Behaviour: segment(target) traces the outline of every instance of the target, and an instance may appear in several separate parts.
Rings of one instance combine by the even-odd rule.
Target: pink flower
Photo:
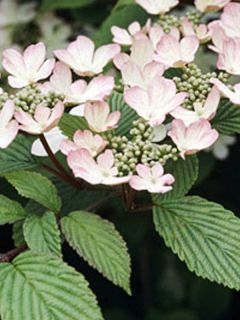
[[[60,150],[60,146],[64,138],[65,139],[66,138],[62,133],[58,127],[55,127],[49,131],[44,133],[45,138],[47,141],[51,149],[54,154],[56,153]],[[48,155],[41,142],[40,139],[36,139],[33,143],[32,145],[31,152],[33,155],[41,157],[45,157],[48,156]]]
[[[57,58],[64,63],[74,70],[74,72],[81,76],[92,76],[101,73],[106,65],[120,52],[120,46],[116,44],[105,45],[99,48],[95,52],[95,47],[94,42],[90,39],[84,36],[79,36],[75,41],[70,43],[66,50],[62,49],[56,50],[54,52]]]
[[[72,75],[70,69],[64,64],[57,61],[53,74],[50,79],[50,82],[46,82],[41,88],[42,90],[47,92],[52,91],[56,92],[65,96],[64,102],[72,104],[80,104],[84,103],[88,101],[98,101],[103,100],[106,96],[110,95],[114,87],[114,78],[109,76],[105,76],[101,75],[92,79],[89,84],[84,80],[78,80],[72,83]]]
[[[89,151],[92,157],[93,156],[94,157],[102,151],[104,150],[108,143],[107,141],[103,139],[100,135],[93,135],[92,131],[87,130],[81,131],[82,130],[77,130],[74,135],[73,137],[73,141],[66,139],[62,141],[60,149],[63,154],[67,155],[72,151],[74,151],[80,149],[85,149]]]
[[[172,80],[163,78],[162,76],[156,76],[153,80],[148,86],[147,90],[137,87],[133,87],[125,90],[124,97],[127,104],[137,112],[139,116],[143,118],[148,121],[151,126],[157,126],[163,122],[168,114],[178,107],[182,104],[187,94],[185,93],[176,93],[176,85]]]
[[[149,19],[143,29],[139,23],[140,22],[134,22],[129,25],[128,30],[121,28],[117,26],[112,26],[111,31],[114,37],[112,41],[121,45],[132,45],[135,39],[144,38],[146,37],[146,32],[149,30],[151,22]]]
[[[193,24],[191,23],[187,17],[183,17],[182,20],[182,24],[181,26],[182,32],[185,37],[188,36],[195,36],[199,39],[200,43],[204,43],[209,41],[211,39],[211,35],[209,30],[208,29],[207,25],[203,24],[201,24],[198,26],[194,28]]]
[[[88,103],[85,105],[84,114],[85,117],[91,130],[92,130],[96,132],[104,132],[116,128],[121,115],[122,114],[118,111],[117,111],[110,113],[110,109],[109,105],[105,102],[96,102],[92,103]]]
[[[240,17],[240,4],[235,2],[227,4],[224,8],[224,11],[221,17],[221,20],[222,26],[227,36],[231,37],[235,37],[240,38],[240,23],[239,25]]]
[[[186,127],[182,120],[175,120],[172,122],[172,126],[171,130],[168,134],[179,149],[181,157],[185,159],[185,155],[189,155],[209,147],[218,139],[219,133],[214,129],[212,129],[210,123],[205,119],[201,119]]]
[[[240,39],[226,38],[223,43],[223,47],[222,51],[219,55],[218,59],[217,64],[218,69],[227,71],[229,73],[235,75],[240,75],[240,62],[239,64],[240,58]]]
[[[202,12],[216,11],[222,8],[228,3],[231,1],[229,0],[195,0],[195,5],[198,10]]]
[[[169,34],[165,34],[161,39],[158,44],[157,49],[157,53],[155,59],[159,62],[163,64],[167,67],[171,67],[180,68],[193,61],[196,53],[199,47],[199,39],[195,36],[190,36],[184,37],[181,41],[174,36]]]
[[[179,0],[136,0],[136,3],[143,7],[149,14],[157,15],[159,14],[163,14],[167,12],[168,12],[179,3]]]
[[[213,87],[208,96],[205,103],[203,103],[197,102],[193,104],[194,109],[193,111],[185,109],[186,108],[180,107],[177,108],[170,114],[175,118],[183,121],[186,126],[187,126],[193,123],[202,118],[209,120],[211,120],[215,115],[220,102],[220,94],[216,87]]]
[[[10,75],[8,78],[9,84],[14,88],[21,88],[33,83],[37,82],[48,77],[51,73],[53,69],[55,61],[54,59],[49,59],[45,61],[46,55],[46,49],[43,43],[40,42],[35,45],[30,45],[22,54],[17,51],[13,49],[8,49],[3,52],[3,66]]]
[[[44,133],[49,131],[58,125],[58,123],[60,120],[63,114],[64,110],[64,106],[62,102],[58,102],[53,109],[51,109],[40,104],[36,108],[34,116],[32,116],[28,113],[19,108],[19,110],[15,112],[15,117],[18,122],[19,122],[20,126],[19,128],[23,131],[27,132],[31,134],[36,134],[36,135]]]
[[[75,176],[83,179],[93,185],[99,184],[110,185],[116,185],[126,183],[130,180],[130,176],[122,177],[117,177],[118,173],[118,169],[114,165],[114,158],[113,154],[111,150],[107,150],[102,154],[97,157],[97,160],[94,160],[89,151],[85,149],[79,149],[81,150],[71,151],[68,156],[67,159],[69,166],[72,170]]]
[[[130,56],[125,53],[121,53],[115,56],[114,61],[115,66],[119,69],[121,69],[125,63],[130,62],[132,62],[142,68],[149,63],[153,61],[154,55],[154,50],[152,42],[148,39],[143,38],[136,40],[135,40],[131,48],[131,52]]]
[[[213,44],[214,45],[209,45],[209,48],[215,52],[220,53],[223,51],[224,46],[224,42],[227,38],[226,34],[224,30],[220,21],[218,20],[219,21],[214,21],[209,24],[209,28]]]
[[[161,76],[164,72],[165,70],[162,64],[161,64],[157,62],[151,62],[142,67],[143,68],[136,64],[131,61],[129,61],[122,66],[121,71],[122,76],[123,84],[131,87],[136,86],[140,87],[141,88],[147,88],[147,87],[157,75]]]
[[[0,112],[0,148],[3,149],[8,147],[15,138],[17,136],[18,130],[18,126],[17,122],[13,119],[15,108],[14,103],[10,100],[8,100],[4,105],[1,111]]]
[[[240,83],[237,84],[233,86],[233,91],[229,89],[227,85],[226,85],[222,82],[220,80],[213,78],[211,81],[218,89],[224,97],[228,98],[234,105],[240,106]]]
[[[151,168],[145,165],[139,164],[136,166],[136,170],[138,175],[133,175],[131,178],[129,183],[132,188],[136,190],[146,190],[151,193],[164,193],[168,192],[173,189],[171,185],[174,183],[175,179],[174,178],[171,174],[165,174],[164,176],[164,171],[163,167],[160,163],[155,165]]]

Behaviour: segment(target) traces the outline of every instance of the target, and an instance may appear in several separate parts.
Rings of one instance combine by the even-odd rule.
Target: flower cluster
[[[46,138],[53,152],[61,151],[67,157],[67,162],[75,177],[94,185],[101,184],[113,186],[128,183],[134,190],[146,190],[152,193],[165,193],[172,189],[175,179],[170,173],[164,173],[164,166],[170,159],[175,161],[211,147],[218,140],[219,134],[212,126],[211,122],[217,113],[222,96],[229,99],[234,104],[240,106],[240,83],[232,86],[228,83],[230,75],[240,75],[240,31],[239,27],[240,5],[229,1],[195,1],[197,12],[188,12],[185,17],[171,18],[169,11],[178,5],[179,1],[173,0],[135,0],[152,16],[143,27],[137,22],[133,22],[126,30],[116,26],[112,26],[113,43],[96,48],[94,42],[86,36],[80,35],[64,49],[58,49],[54,51],[55,58],[46,59],[47,53],[45,45],[41,42],[29,46],[22,53],[14,49],[8,49],[3,52],[2,64],[8,75],[8,82],[11,88],[11,94],[2,90],[0,98],[0,148],[6,148],[15,138],[19,131]],[[195,63],[197,52],[202,45],[218,54],[217,71],[204,74]],[[61,119],[68,112],[81,120],[82,126],[69,138],[58,127]],[[207,25],[202,22],[201,18],[206,12],[218,10],[224,8],[220,19]],[[33,143],[32,152],[37,155],[45,157],[39,138]],[[117,93],[124,101],[121,108],[115,108],[109,97]],[[115,72],[105,72],[107,65],[115,70],[116,77],[111,76]],[[128,130],[122,133],[123,122],[128,125]]]

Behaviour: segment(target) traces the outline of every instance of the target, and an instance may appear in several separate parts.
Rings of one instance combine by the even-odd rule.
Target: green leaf
[[[18,135],[14,142],[6,149],[0,149],[0,173],[1,175],[8,172],[25,169],[30,169],[34,168],[38,166],[34,158],[31,154],[31,150],[32,140],[27,137],[22,135]]]
[[[94,40],[95,40],[98,46],[108,43],[112,41],[111,27],[114,25],[124,28],[128,28],[129,24],[137,20],[140,23],[144,24],[148,18],[148,14],[139,6],[131,3],[134,1],[126,0],[124,1],[118,1],[111,13],[103,23],[94,36]]]
[[[220,205],[206,200],[199,197],[187,197],[182,199],[170,200],[160,204],[154,208],[154,221],[156,229],[160,235],[164,238],[166,245],[172,249],[172,251],[178,255],[181,261],[185,261],[190,271],[194,271],[197,275],[233,289],[240,290],[240,276],[239,272],[240,258],[240,219],[235,216],[231,211],[226,210]]]
[[[170,199],[180,198],[187,194],[192,187],[195,181],[197,180],[198,176],[199,167],[198,163],[198,159],[196,155],[191,156],[187,156],[186,160],[180,159],[175,162],[173,161],[168,162],[165,168],[165,173],[171,173],[175,178],[175,182],[173,186],[173,190],[165,194],[153,195],[153,202],[156,203],[164,201]]]
[[[38,253],[44,253],[48,254],[51,253],[57,256],[61,257],[61,242],[60,233],[54,213],[47,211],[42,215],[32,214],[27,217],[24,223],[23,230],[25,239],[30,249]]]
[[[127,105],[124,101],[123,94],[114,91],[110,98],[109,97],[109,102],[112,111],[120,111],[121,113],[121,118],[117,130],[116,128],[116,133],[119,135],[126,135],[129,131],[131,127],[133,121],[139,118],[139,117],[136,112]]]
[[[53,181],[57,188],[62,201],[61,216],[66,215],[70,212],[78,210],[84,210],[95,203],[104,198],[108,195],[108,192],[104,191],[92,190],[80,190],[67,183],[62,180],[55,178]],[[34,208],[34,212],[36,211],[36,207],[35,209],[33,205],[30,206]],[[37,210],[41,213],[40,208]],[[29,210],[29,205],[28,208]]]
[[[14,242],[15,247],[17,247],[24,244],[25,242],[24,236],[23,233],[23,224],[25,220],[22,220],[18,221],[13,224],[12,233],[12,238]]]
[[[95,268],[107,278],[115,284],[123,288],[130,295],[130,275],[131,271],[130,264],[130,259],[125,242],[112,223],[99,217],[98,215],[82,211],[76,211],[65,217],[61,221],[62,229],[65,236],[70,245],[76,250],[78,254],[88,262],[91,266]]]
[[[75,132],[79,129],[83,130],[87,128],[88,128],[87,122],[86,121],[83,117],[77,116],[72,115],[65,113],[61,120],[59,124],[59,127],[63,134],[70,138],[72,138]]]
[[[27,252],[20,255],[10,263],[5,263],[0,265],[0,313],[3,320],[41,320],[39,319],[50,320],[68,319],[75,320],[103,320],[101,312],[97,304],[95,296],[89,288],[87,282],[84,277],[59,259],[51,256],[35,254],[31,252]]]
[[[6,174],[5,176],[9,183],[13,185],[20,195],[24,197],[32,199],[41,204],[52,211],[58,213],[61,207],[61,200],[58,195],[56,187],[52,183],[49,179],[39,173],[26,171],[17,171],[15,172]]]
[[[75,8],[79,8],[87,6],[88,6],[96,1],[94,0],[59,0],[55,1],[51,0],[43,0],[42,6],[42,10],[47,10],[60,9]]]
[[[23,207],[17,202],[9,199],[6,197],[2,195],[0,195],[0,225],[3,225],[9,223],[13,223],[26,217],[27,214]]]
[[[224,100],[220,105],[217,114],[213,120],[212,123],[214,128],[220,133],[226,135],[231,135],[236,133],[240,134],[240,107],[238,107],[232,104],[228,100]]]

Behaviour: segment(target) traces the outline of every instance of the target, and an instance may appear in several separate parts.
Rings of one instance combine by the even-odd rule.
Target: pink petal
[[[132,39],[128,32],[124,29],[116,26],[113,26],[111,29],[111,31],[114,37],[113,38],[113,42],[123,45],[131,45],[132,43]]]
[[[183,38],[180,43],[181,49],[182,60],[189,63],[190,61],[191,63],[194,59],[195,54],[197,51],[199,47],[199,43],[200,45],[198,38],[195,36],[188,36],[184,38]]]
[[[116,55],[113,60],[114,64],[117,67],[115,68],[121,69],[125,63],[130,62],[128,61],[132,61],[131,60],[130,56],[125,53],[120,53]]]
[[[129,182],[130,186],[135,190],[146,190],[146,184],[145,180],[138,176],[134,175],[135,176],[132,176]]]
[[[1,111],[0,112],[0,128],[1,128],[5,127],[8,123],[13,117],[15,110],[15,106],[13,101],[12,100],[8,100],[4,105]]]
[[[107,127],[110,128],[114,128],[116,127],[118,122],[119,122],[121,116],[121,112],[120,111],[116,111],[111,113],[110,114],[107,119]]]
[[[11,74],[17,77],[22,76],[24,76],[25,72],[26,72],[25,67],[25,65],[21,54],[17,51],[13,49],[8,49],[3,51],[3,59],[2,64],[5,70]]]
[[[161,177],[163,175],[164,171],[163,166],[159,163],[153,166],[151,171],[152,171],[153,178],[154,177]]]
[[[108,44],[110,45],[105,45],[97,49],[95,53],[93,63],[94,67],[97,71],[97,73],[100,72],[102,72],[103,69],[116,55],[120,53],[120,46],[116,44]]]
[[[147,179],[151,177],[151,170],[148,166],[140,164],[139,163],[136,167],[136,170],[139,176],[144,179]]]
[[[142,68],[147,64],[153,61],[154,50],[152,42],[147,38],[148,39],[143,38],[145,39],[140,38],[142,39],[135,40],[131,49],[131,57],[132,61],[138,65]]]
[[[4,130],[0,135],[0,148],[5,149],[3,148],[7,148],[10,145],[17,135],[19,127],[17,122],[15,120],[11,120],[13,121],[10,121]]]
[[[114,78],[109,76],[99,76],[97,77],[92,79],[89,84],[86,91],[86,95],[87,95],[89,100],[103,100],[105,97],[110,95],[114,87]]]
[[[64,94],[69,93],[70,87],[72,83],[72,75],[70,69],[64,64],[60,62],[57,62],[55,65],[53,74],[50,79],[51,84],[56,88],[59,93]]]
[[[24,87],[28,85],[29,83],[29,81],[23,78],[17,78],[12,76],[8,76],[8,80],[9,84],[12,88],[19,88],[19,89]]]
[[[97,164],[103,168],[105,169],[109,169],[113,167],[114,163],[114,158],[113,154],[111,150],[106,150],[103,154],[99,155],[97,159]]]
[[[39,69],[36,75],[35,82],[36,82],[43,79],[47,78],[51,73],[54,67],[55,63],[55,59],[48,59],[48,61],[47,59]]]
[[[129,61],[122,66],[121,71],[124,85],[135,86],[137,86],[144,87],[145,83],[139,66],[136,65],[136,64],[131,61]]]
[[[124,94],[124,98],[127,104],[139,114],[140,116],[145,117],[147,113],[148,115],[149,109],[149,100],[148,95],[146,91],[140,88],[136,87],[131,87],[133,88],[127,89],[125,90]]]
[[[46,56],[46,50],[45,45],[41,42],[40,42],[35,45],[31,45],[27,47],[23,54],[23,59],[26,67],[28,71],[29,72],[33,73],[37,72],[43,63]]]

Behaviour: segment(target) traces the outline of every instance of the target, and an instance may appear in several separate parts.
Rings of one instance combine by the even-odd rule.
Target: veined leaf
[[[154,221],[156,229],[160,235],[164,238],[166,245],[172,249],[172,251],[178,255],[181,261],[185,261],[190,271],[194,271],[197,275],[233,289],[240,290],[240,276],[239,272],[240,258],[240,219],[235,216],[231,211],[226,210],[220,205],[206,200],[199,197],[187,197],[181,199],[171,200],[161,203],[154,208]]]
[[[0,150],[0,174],[3,174],[9,172],[16,171],[14,170],[31,169],[37,167],[38,165],[34,158],[31,154],[31,149],[32,141],[33,140],[28,137],[22,135],[18,135],[14,142],[6,149],[4,149]]]
[[[212,122],[215,129],[222,134],[229,135],[240,133],[240,107],[237,107],[227,100],[224,100],[220,105],[217,114],[213,120]]]
[[[41,255],[27,252],[20,255],[10,263],[0,264],[0,313],[3,320],[41,320],[39,319],[50,320],[68,319],[75,320],[103,320],[100,309],[99,309],[94,295],[88,286],[88,284],[84,277],[59,259],[48,255]]]
[[[126,245],[122,238],[112,223],[99,217],[98,215],[82,211],[76,211],[63,218],[61,221],[62,229],[65,236],[70,245],[76,250],[78,254],[88,262],[91,266],[95,268],[116,285],[120,286],[130,295],[130,283],[129,285],[131,271],[130,264],[130,259]]]
[[[172,161],[167,163],[165,167],[165,173],[171,173],[175,177],[175,181],[173,186],[173,190],[165,194],[153,195],[153,202],[156,203],[164,201],[170,199],[180,198],[187,194],[187,193],[191,188],[198,177],[198,169],[199,171],[198,159],[196,155],[191,156],[187,156],[186,160],[180,159],[175,162]]]
[[[24,197],[32,199],[41,204],[52,211],[57,213],[61,207],[61,200],[58,195],[56,187],[52,183],[49,179],[39,173],[26,171],[17,171],[15,172],[9,173],[5,175],[6,179],[13,185],[20,195]]]
[[[23,207],[17,202],[10,199],[2,195],[0,195],[0,225],[3,225],[9,223],[13,223],[26,217],[27,214]]]
[[[110,98],[109,97],[109,102],[112,111],[119,111],[121,112],[121,116],[120,121],[116,130],[117,135],[126,135],[129,131],[131,127],[133,121],[139,118],[139,117],[135,111],[127,105],[124,101],[123,94],[114,91]]]
[[[25,242],[24,236],[23,233],[23,225],[25,220],[19,220],[13,224],[12,233],[12,238],[14,242],[15,247],[17,247],[24,244]]]
[[[79,129],[83,130],[87,128],[88,128],[87,122],[86,122],[85,118],[79,116],[75,116],[67,113],[65,113],[61,120],[59,124],[59,127],[63,134],[70,138],[72,138],[75,132]]]
[[[27,217],[24,223],[23,229],[24,233],[24,237],[26,241],[29,248],[33,251],[39,253],[54,254],[61,257],[61,240],[60,233],[54,213],[47,211],[42,215],[32,214]]]

